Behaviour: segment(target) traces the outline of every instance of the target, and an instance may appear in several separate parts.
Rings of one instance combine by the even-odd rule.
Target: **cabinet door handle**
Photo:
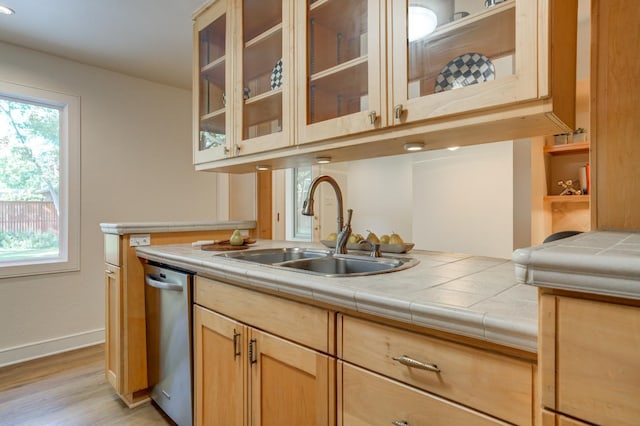
[[[240,338],[241,334],[237,332],[235,328],[233,331],[233,343],[234,359],[240,356],[241,355]]]
[[[235,150],[235,155],[239,155],[240,153],[241,148],[240,147],[238,144],[234,144]]]
[[[390,423],[395,426],[409,426],[409,423],[407,421],[403,420],[395,420]]]
[[[249,360],[251,365],[256,364],[257,362],[257,343],[256,339],[251,339],[249,343]]]
[[[109,275],[113,275],[114,273],[114,272],[109,270],[105,270],[105,274]]]
[[[226,157],[228,157],[230,153],[230,152],[229,148],[225,146],[223,149],[224,155]]]
[[[403,105],[401,104],[399,104],[394,107],[394,113],[395,119],[399,120],[401,117],[404,111]]]
[[[394,357],[392,359],[408,367],[426,370],[439,373],[441,370],[435,364],[425,363],[416,360],[404,355],[400,356]]]
[[[370,122],[371,125],[374,125],[377,119],[377,115],[376,111],[371,111],[368,115]]]

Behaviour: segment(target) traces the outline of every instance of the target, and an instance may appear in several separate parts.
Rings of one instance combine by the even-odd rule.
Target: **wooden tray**
[[[218,241],[212,244],[202,245],[200,250],[211,251],[222,251],[241,250],[248,249],[251,244],[255,244],[255,240],[245,238],[243,244],[234,246],[230,244],[229,240]]]

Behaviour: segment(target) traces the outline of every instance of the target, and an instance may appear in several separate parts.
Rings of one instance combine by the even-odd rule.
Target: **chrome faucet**
[[[307,196],[303,204],[302,214],[308,216],[314,216],[314,201],[313,196],[318,185],[322,182],[327,182],[332,186],[336,194],[337,202],[337,235],[335,253],[340,254],[347,254],[346,244],[351,233],[351,221],[353,210],[349,209],[347,212],[347,219],[346,224],[344,223],[343,212],[343,200],[341,191],[337,182],[331,177],[326,175],[322,175],[317,177],[312,181],[308,191]]]

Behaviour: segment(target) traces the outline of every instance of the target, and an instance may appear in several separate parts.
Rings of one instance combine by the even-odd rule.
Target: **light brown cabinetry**
[[[640,341],[640,303],[616,299],[596,300],[585,299],[585,295],[557,295],[542,290],[540,309],[541,332],[539,343],[542,405],[546,409],[590,423],[606,425],[636,424],[640,414]]]
[[[503,421],[522,425],[533,424],[533,396],[534,364],[527,361],[456,343],[344,315],[340,320],[339,358],[345,361],[341,379],[343,390],[340,394],[344,424],[358,424],[367,418],[361,406],[378,405],[378,413],[400,421],[405,416],[413,417],[411,424],[432,424],[428,422],[421,423],[420,419],[431,419],[431,409],[435,420],[440,418],[443,424],[449,424],[446,419],[456,419],[463,424],[475,416],[480,424]],[[403,406],[381,397],[376,405],[366,398],[367,392],[360,395],[350,392],[354,387],[360,389],[365,381],[376,387],[394,389],[399,394],[406,394],[413,398],[423,400],[424,408],[407,412]],[[350,365],[361,367],[377,374],[365,376],[360,370],[352,369]],[[419,390],[410,392],[401,382]],[[446,404],[434,395],[453,401]],[[378,374],[393,379],[385,382]],[[485,417],[479,413],[489,414],[495,418]],[[461,405],[474,409],[469,410]]]
[[[335,423],[335,358],[328,353],[333,349],[334,314],[326,310],[240,288],[197,276],[195,288],[194,327],[195,420],[197,424],[303,424],[330,425]]]
[[[145,301],[143,264],[136,254],[136,248],[130,245],[131,235],[104,234],[105,266],[105,376],[120,397],[130,408],[148,400],[147,389],[148,385],[147,374]],[[213,231],[163,232],[148,234],[152,245],[187,243],[199,240],[228,238],[231,231],[227,230]]]
[[[293,76],[292,22],[293,14],[293,2],[288,0],[221,0],[210,2],[195,13],[194,32],[194,98],[194,163],[198,164],[223,158],[241,156],[287,146],[291,141],[292,121],[294,117],[290,92]]]
[[[407,0],[355,0],[348,2],[336,0],[317,0],[308,2],[268,1],[270,6],[260,19],[248,15],[250,0],[230,0],[230,12],[242,15],[233,34],[234,78],[233,117],[237,134],[231,136],[240,150],[231,150],[232,155],[249,155],[200,165],[198,169],[246,172],[261,164],[282,167],[310,163],[319,155],[329,155],[336,161],[399,154],[405,142],[424,141],[429,149],[471,144],[571,131],[574,127],[575,83],[576,1],[544,1],[509,0],[487,8],[482,1],[467,2],[467,16],[452,20],[457,11],[452,0],[430,2],[439,23],[431,34],[414,36],[409,11],[415,6]],[[274,58],[273,52],[281,52],[284,80],[281,88],[265,91],[261,90]],[[241,99],[245,88],[249,89],[247,100]]]

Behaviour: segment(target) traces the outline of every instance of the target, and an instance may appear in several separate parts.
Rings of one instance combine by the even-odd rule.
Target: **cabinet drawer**
[[[320,351],[331,354],[335,354],[335,326],[334,313],[328,310],[281,298],[201,277],[196,277],[194,293],[194,299],[195,303],[230,317],[241,322]]]
[[[343,426],[352,425],[400,425],[404,424],[414,426],[426,425],[433,426],[502,425],[507,424],[469,409],[410,387],[403,384],[363,370],[345,363],[339,363],[339,370],[342,370],[342,388],[339,395],[341,404],[339,416],[342,415],[342,421],[338,423]]]
[[[598,424],[637,424],[640,414],[640,308],[594,301],[557,297],[556,379],[557,407],[559,411],[584,420]]]
[[[342,359],[425,390],[459,402],[507,421],[521,425],[531,424],[533,416],[532,394],[534,373],[532,364],[505,356],[399,329],[374,323],[369,321],[343,316],[340,340]],[[436,366],[439,371],[426,370],[415,366],[408,366],[393,358],[402,357]]]

